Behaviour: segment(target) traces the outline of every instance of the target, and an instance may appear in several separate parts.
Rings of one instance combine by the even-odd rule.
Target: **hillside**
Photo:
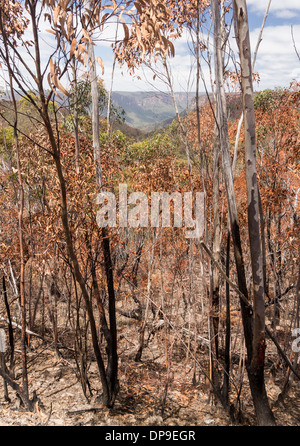
[[[125,125],[121,129],[124,133],[135,136],[136,132],[140,136],[144,133],[152,132],[170,125],[176,116],[172,95],[168,93],[147,91],[143,92],[116,91],[112,93],[112,101],[115,107],[119,107],[125,111]],[[179,112],[182,117],[189,112],[195,110],[196,106],[195,98],[191,93],[188,95],[184,92],[176,92],[175,95]],[[226,93],[228,104],[228,119],[234,119],[241,115],[241,98],[239,93]],[[208,102],[207,93],[200,93],[199,102],[200,108]],[[210,101],[213,102],[213,97],[210,93]]]
[[[116,107],[120,107],[124,109],[126,114],[126,122],[129,126],[143,130],[154,130],[168,124],[168,121],[174,119],[175,115],[174,105],[171,95],[167,93],[153,92],[133,92],[115,91],[112,95],[112,99],[113,103]],[[186,93],[182,92],[177,92],[175,95],[177,101],[179,112],[182,113],[192,106],[194,101],[192,96],[188,97]]]

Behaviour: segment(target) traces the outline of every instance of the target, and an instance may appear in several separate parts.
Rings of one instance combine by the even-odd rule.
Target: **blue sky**
[[[260,75],[260,83],[255,85],[255,90],[261,90],[267,88],[273,88],[277,86],[288,87],[293,78],[300,80],[300,61],[297,57],[293,44],[291,33],[291,26],[293,26],[293,32],[296,45],[300,54],[300,0],[272,0],[268,17],[264,28],[263,39],[260,45],[255,69]],[[176,54],[174,59],[170,60],[170,64],[175,91],[189,91],[193,93],[195,86],[191,80],[195,79],[194,71],[190,71],[194,61],[187,48],[188,35],[184,34],[180,40],[175,43]],[[134,91],[151,90],[155,88],[166,90],[166,86],[158,82],[153,84],[152,80],[153,74],[147,70],[140,71],[136,73],[142,80],[130,77],[125,66],[121,69],[116,67],[113,90],[119,90]],[[267,5],[269,0],[247,0],[252,51],[255,48],[259,32]],[[105,67],[104,80],[106,87],[110,88],[111,78],[111,70],[113,57],[108,43],[99,43],[95,52],[104,60]],[[115,34],[115,23],[106,27],[103,37],[112,40]],[[204,79],[209,90],[210,88],[210,80],[208,68],[203,60],[202,66]],[[232,32],[230,41],[233,51],[237,51]],[[201,89],[204,90],[203,83]]]
[[[293,32],[296,46],[300,55],[300,0],[271,0],[271,6],[263,34],[263,38],[259,50],[255,70],[260,76],[260,83],[253,86],[257,90],[278,87],[288,87],[293,78],[300,81],[300,62],[295,51],[291,34],[291,26],[293,26]],[[191,96],[195,96],[195,58],[190,54],[188,43],[191,39],[187,32],[184,32],[181,38],[175,42],[176,56],[169,60],[174,90],[188,92]],[[146,69],[138,70],[135,77],[130,76],[126,67],[120,68],[117,64],[112,88],[116,91],[147,91],[155,89],[167,91],[167,86],[159,81],[152,82],[153,73]],[[103,59],[105,70],[103,77],[105,88],[110,89],[113,60],[114,58],[110,43],[115,40],[116,26],[115,21],[106,25],[95,48],[96,55]],[[269,0],[247,0],[251,42],[252,51],[255,48],[259,32],[267,5]],[[42,61],[45,65],[55,48],[54,37],[46,31],[50,24],[42,19],[40,23],[40,37]],[[208,90],[210,91],[211,80],[207,64],[203,60],[202,65],[203,77]],[[232,51],[237,55],[237,49],[233,29],[229,40]],[[31,56],[20,49],[29,66],[34,66]],[[26,38],[31,39],[30,29],[28,29]],[[211,51],[213,51],[211,35],[209,46]],[[119,30],[119,38],[122,38],[122,26]],[[206,32],[204,28],[203,38],[207,38]],[[204,91],[203,82],[199,88]],[[69,82],[65,80],[65,87]]]

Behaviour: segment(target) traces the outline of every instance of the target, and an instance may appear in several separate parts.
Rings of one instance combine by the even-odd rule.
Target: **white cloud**
[[[259,73],[261,79],[259,85],[255,84],[255,88],[260,89],[273,88],[277,86],[288,87],[290,83],[293,79],[300,79],[300,62],[296,54],[293,44],[290,26],[266,26],[263,33],[262,41],[260,45],[256,62],[255,71]],[[185,33],[175,44],[176,53],[175,58],[170,59],[170,64],[173,82],[175,91],[189,91],[194,95],[196,74],[195,69],[195,59],[188,53],[187,43],[190,37]],[[127,72],[126,66],[121,69],[117,66],[114,82],[114,89],[134,91],[139,90],[148,90],[152,88],[147,79],[152,82],[153,74],[146,68],[143,73],[140,69],[136,74],[143,78],[140,81],[136,78],[131,78]],[[104,79],[106,87],[109,88],[111,80],[112,57],[108,54],[105,60],[105,72]],[[202,65],[203,73],[208,90],[211,90],[209,71],[207,66],[202,60]],[[295,42],[300,53],[300,25],[294,25],[293,30]],[[250,32],[252,52],[254,51],[259,33],[260,29],[258,28]],[[158,81],[154,85],[163,90],[167,90],[167,86]],[[235,39],[231,38],[231,44],[237,56],[237,49]],[[97,53],[101,54],[101,44],[97,49]],[[200,89],[205,90],[202,81]],[[122,70],[124,72],[124,76],[120,75]]]
[[[261,79],[260,89],[271,88],[278,86],[287,87],[294,77],[300,79],[300,62],[296,54],[293,44],[291,33],[291,28],[288,26],[268,26],[264,29],[263,38],[259,48],[255,70],[259,72]],[[298,43],[300,50],[300,25],[292,27],[296,45]],[[252,51],[256,44],[259,32],[258,28],[250,34]]]
[[[287,12],[290,14],[295,14],[300,11],[300,4],[299,0],[272,0],[270,9],[270,13],[274,13],[280,17],[284,17],[281,15]],[[268,0],[247,0],[247,4],[250,12],[264,13],[268,4]]]
[[[288,86],[293,78],[300,79],[300,62],[294,50],[290,26],[266,26],[263,33],[263,39],[260,45],[255,70],[259,72],[261,79],[258,89],[271,88],[278,86]],[[192,41],[186,31],[175,43],[176,53],[175,58],[170,60],[170,64],[175,91],[195,91],[195,59],[189,54],[187,43]],[[126,65],[121,69],[117,63],[114,79],[114,90],[126,90],[131,91],[152,89],[153,75],[148,69],[140,70],[135,73],[142,78],[142,80],[129,76]],[[114,56],[110,45],[115,40],[116,22],[110,22],[105,28],[97,40],[96,55],[102,57],[105,67],[104,80],[106,88],[110,89],[113,60]],[[42,61],[44,67],[55,47],[55,37],[45,31],[50,25],[42,19],[40,23],[40,38]],[[279,0],[272,0],[272,11],[287,17],[291,11],[300,11],[300,0],[287,0],[284,4]],[[248,0],[249,11],[264,12],[268,0]],[[297,47],[300,53],[300,25],[293,25],[294,36]],[[251,31],[251,41],[252,51],[255,48],[259,32],[259,28]],[[210,80],[208,67],[202,61],[204,78],[210,91]],[[34,70],[33,58],[24,50],[20,50],[26,62]],[[154,85],[161,90],[167,90],[167,86],[157,80]],[[231,38],[232,46],[237,54],[235,39]],[[123,34],[123,27],[119,26],[119,39]],[[28,35],[26,37],[30,38],[30,31],[27,31]],[[201,90],[205,89],[202,83]],[[64,84],[68,83],[66,78]]]
[[[299,13],[295,10],[291,10],[288,9],[284,10],[278,10],[274,12],[274,15],[279,18],[284,19],[290,19],[296,17],[298,14]]]

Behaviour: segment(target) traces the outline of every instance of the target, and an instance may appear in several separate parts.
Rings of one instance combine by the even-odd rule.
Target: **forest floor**
[[[95,363],[91,360],[88,372],[90,388],[93,394],[88,401],[85,397],[79,380],[76,366],[70,350],[60,350],[62,355],[57,355],[52,346],[37,338],[32,338],[31,348],[28,354],[28,367],[29,385],[31,393],[35,391],[38,398],[34,412],[29,412],[22,408],[15,392],[9,389],[10,403],[4,401],[3,384],[2,378],[0,384],[0,426],[96,426],[221,426],[238,425],[238,422],[233,423],[220,404],[213,397],[209,398],[209,386],[201,372],[195,381],[193,362],[179,346],[174,344],[172,361],[168,369],[165,362],[164,343],[158,334],[144,351],[141,362],[134,362],[138,341],[136,334],[132,338],[128,332],[129,322],[119,330],[119,370],[120,390],[113,409],[103,408],[97,401],[97,396],[102,392]],[[272,373],[267,373],[267,391],[278,425],[300,426],[300,383],[294,380],[283,403],[276,401],[282,389],[284,377],[272,379]],[[249,425],[256,424],[247,382],[245,377],[241,398],[243,418],[240,424]],[[207,354],[197,352],[199,363],[206,367]],[[16,352],[16,364],[20,363],[20,353]],[[132,335],[135,327],[131,327]],[[21,372],[17,368],[16,373]]]

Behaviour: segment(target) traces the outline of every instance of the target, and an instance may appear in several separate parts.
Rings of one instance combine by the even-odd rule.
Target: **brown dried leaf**
[[[70,13],[67,19],[67,26],[68,36],[70,39],[72,32],[73,34],[73,15],[74,14]]]
[[[75,49],[77,44],[77,41],[75,37],[72,41],[70,49],[70,58],[71,60],[74,54]]]
[[[124,39],[124,40],[126,43],[129,39],[129,31],[128,27],[125,22],[122,22],[123,27],[125,36]]]
[[[47,77],[48,79],[48,83],[51,89],[56,96],[61,100],[62,100],[62,98],[53,87],[51,80],[51,75],[49,72]]]
[[[103,61],[101,57],[97,57],[96,60],[100,67],[101,67],[102,71],[102,75],[104,75],[104,66]]]
[[[92,43],[91,37],[90,36],[88,32],[83,27],[82,32],[83,33],[85,40],[86,38],[88,42]],[[83,38],[82,40],[84,40]]]
[[[59,5],[55,7],[54,12],[54,16],[53,21],[55,26],[57,25],[57,21],[61,10],[61,6]]]
[[[45,22],[48,18],[48,20],[51,25],[51,15],[49,13],[45,13],[44,16],[44,17]]]
[[[51,80],[54,86],[60,90],[64,95],[69,96],[70,96],[70,93],[64,88],[59,79],[56,73],[56,66],[53,62],[52,57],[50,60],[50,72]]]
[[[80,54],[85,53],[87,53],[88,52],[86,46],[83,44],[79,44],[78,46],[78,50]]]
[[[48,29],[45,31],[54,35],[56,35],[56,32],[51,29]]]

